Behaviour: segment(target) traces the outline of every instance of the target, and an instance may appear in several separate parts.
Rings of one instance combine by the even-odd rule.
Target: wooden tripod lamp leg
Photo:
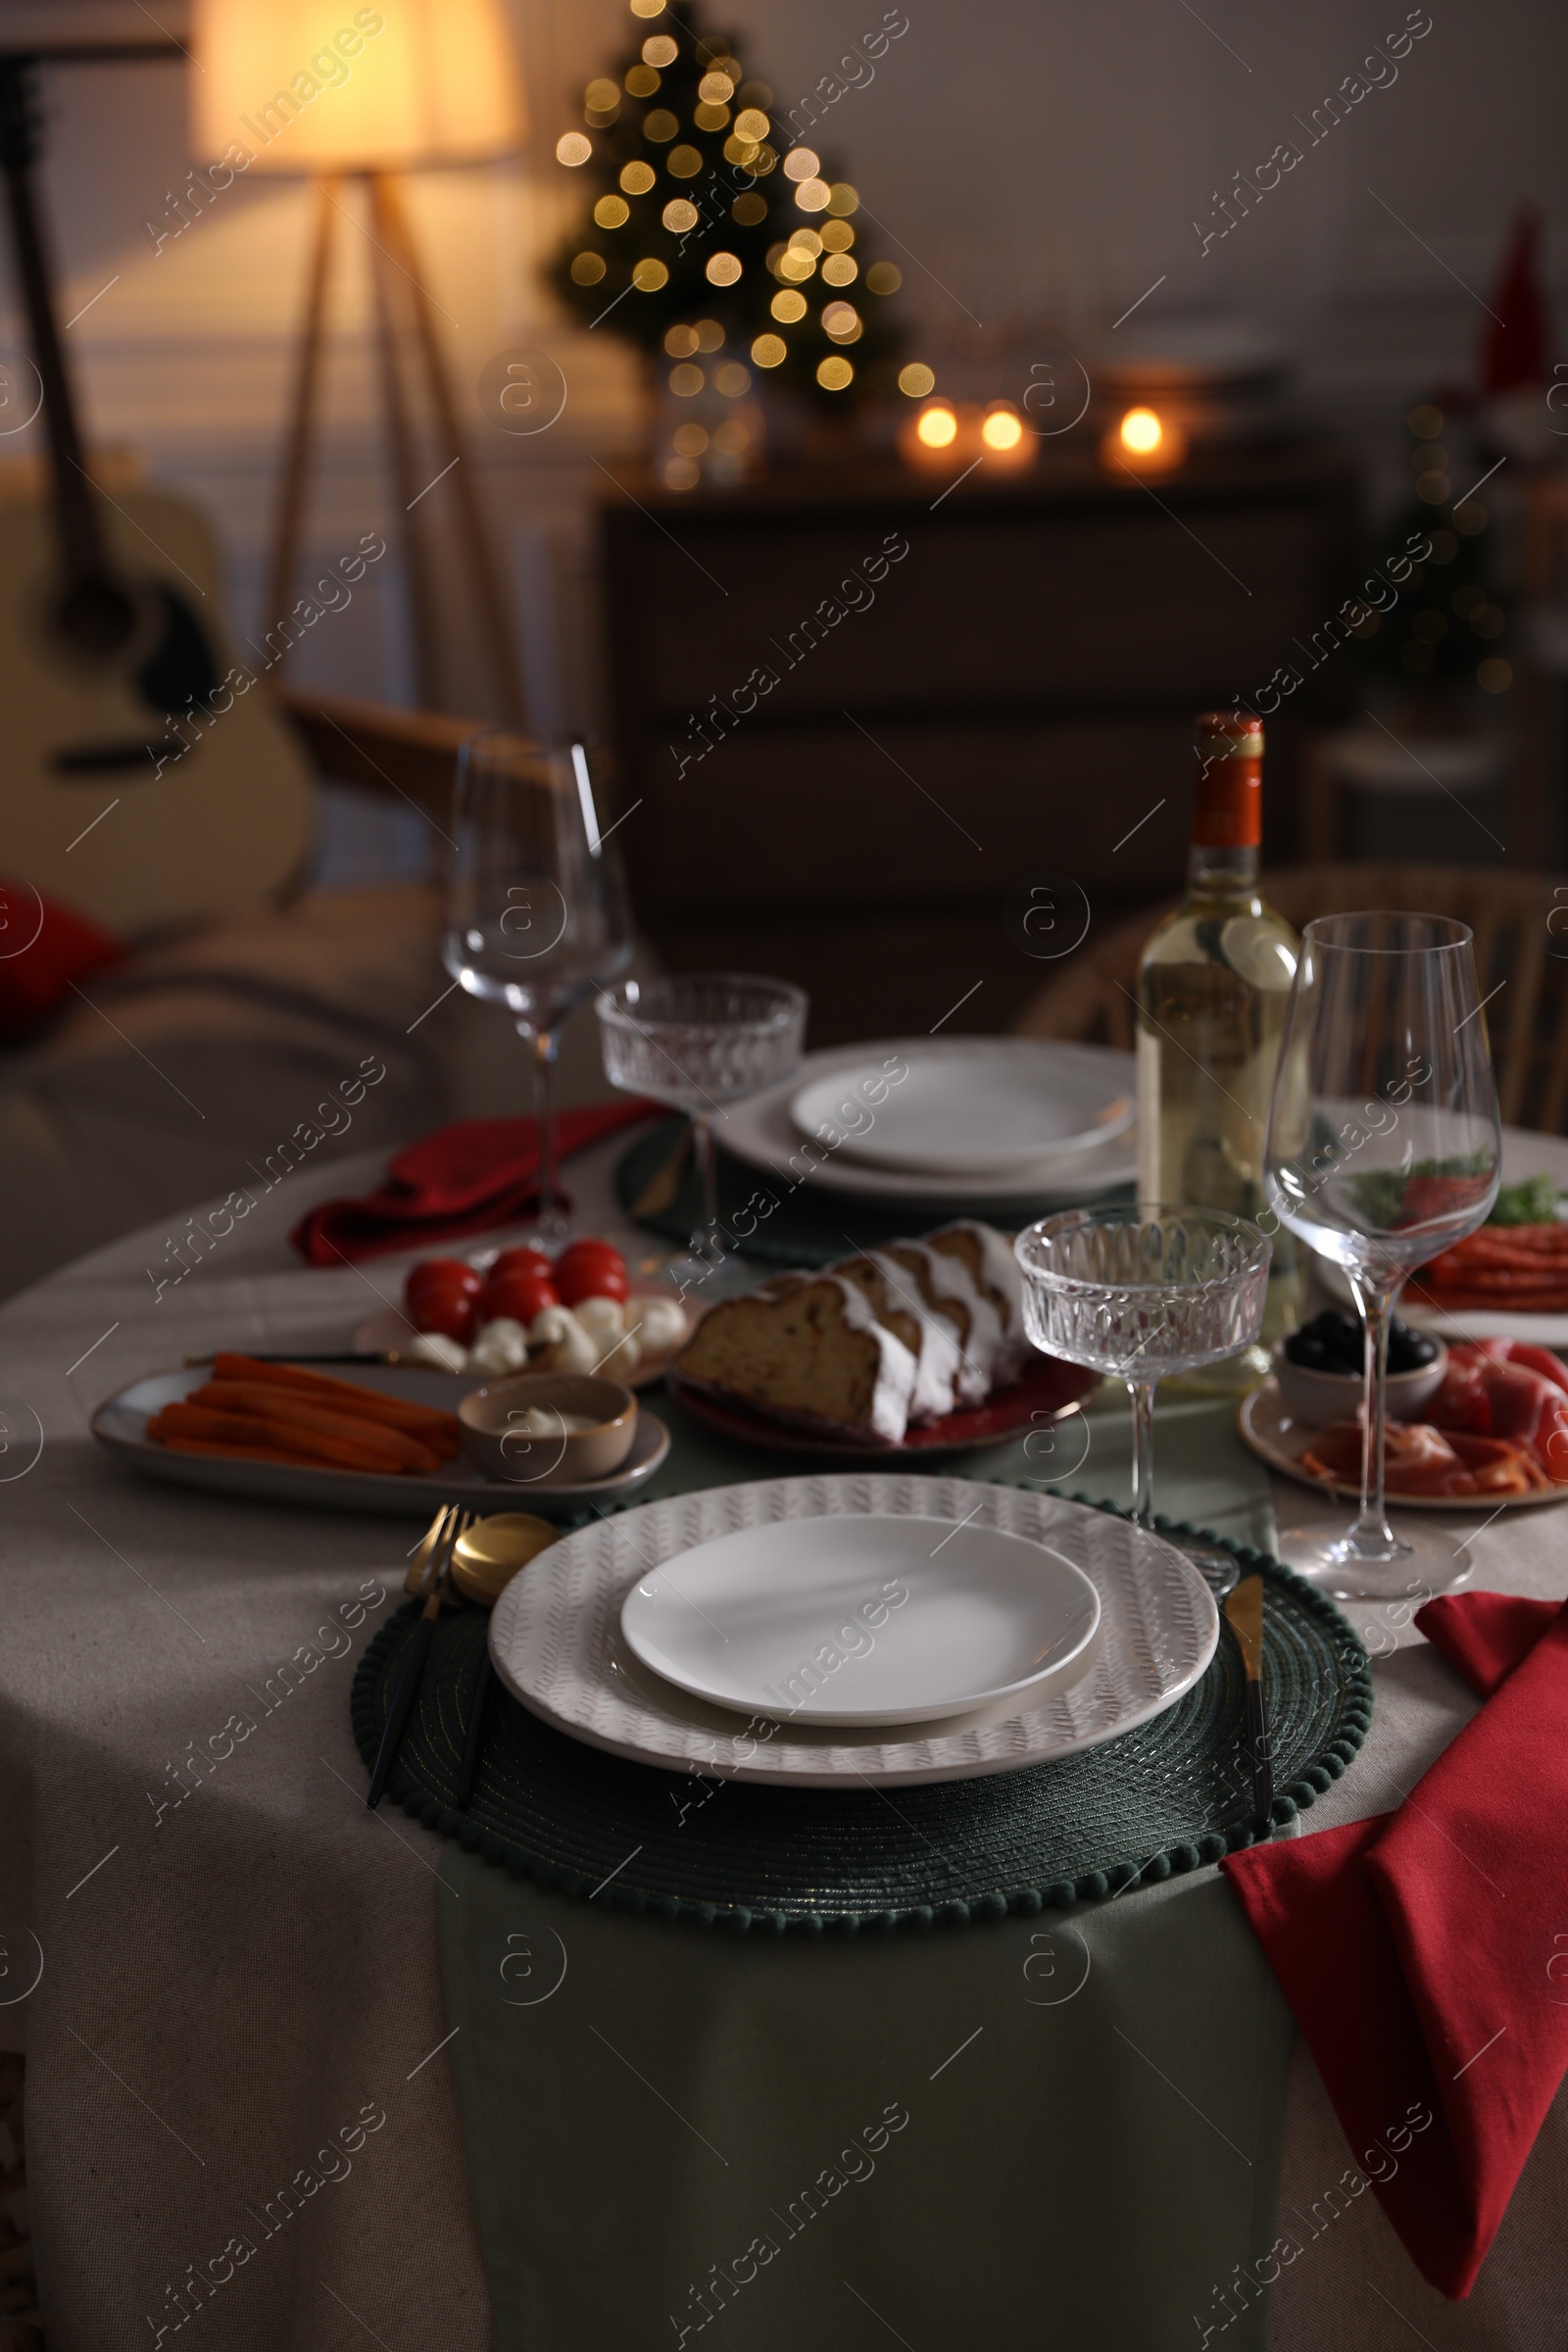
[[[379,197],[380,176],[367,174],[371,212],[371,268],[385,423],[407,577],[419,704],[430,710],[444,708],[444,672],[435,605],[435,591],[417,481],[414,436],[399,359],[396,304],[401,295],[401,275],[388,247]]]
[[[431,393],[466,548],[468,567],[506,717],[520,730],[526,729],[525,704],[506,595],[481,512],[470,452],[442,350],[433,302],[424,289],[420,260],[397,184],[388,174],[373,175],[377,217],[385,242],[407,274]]]
[[[305,313],[301,331],[289,423],[277,497],[263,635],[286,617],[298,556],[319,384],[325,312],[338,179],[328,174],[316,181],[317,217]]]

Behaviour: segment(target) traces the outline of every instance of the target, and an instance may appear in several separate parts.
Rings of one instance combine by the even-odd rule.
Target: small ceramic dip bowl
[[[1353,1418],[1362,1399],[1363,1384],[1361,1373],[1326,1371],[1297,1364],[1286,1356],[1282,1340],[1273,1348],[1273,1369],[1287,1412],[1293,1420],[1312,1427],[1338,1420]],[[1399,1422],[1415,1422],[1444,1380],[1447,1363],[1447,1348],[1439,1340],[1433,1361],[1399,1373],[1387,1374],[1386,1401],[1389,1417]]]
[[[541,1373],[520,1375],[490,1382],[468,1393],[457,1407],[466,1446],[487,1477],[519,1489],[582,1484],[611,1475],[622,1465],[635,1441],[638,1407],[634,1394],[619,1383],[596,1376]]]

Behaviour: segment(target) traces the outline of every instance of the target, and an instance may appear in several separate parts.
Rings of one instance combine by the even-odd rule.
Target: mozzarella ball
[[[521,1323],[512,1318],[495,1318],[484,1325],[468,1357],[468,1368],[493,1373],[508,1373],[524,1369],[528,1361],[528,1335]]]
[[[424,1364],[449,1372],[463,1372],[468,1366],[468,1352],[462,1343],[442,1334],[417,1334],[400,1353],[407,1360]]]
[[[679,1300],[658,1297],[639,1297],[632,1304],[636,1307],[630,1321],[640,1325],[638,1336],[644,1353],[649,1356],[661,1353],[679,1345],[685,1337],[685,1314]]]

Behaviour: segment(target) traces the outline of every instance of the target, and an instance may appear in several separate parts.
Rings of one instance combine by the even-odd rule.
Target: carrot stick
[[[148,1425],[148,1435],[161,1444],[172,1438],[198,1438],[244,1446],[259,1444],[289,1450],[298,1459],[332,1462],[335,1466],[384,1472],[390,1467],[384,1455],[341,1441],[326,1440],[318,1433],[176,1402],[165,1407]]]
[[[274,1388],[267,1384],[215,1381],[190,1394],[183,1402],[199,1407],[315,1431],[355,1444],[381,1455],[390,1469],[433,1467],[438,1458],[433,1448],[409,1433],[343,1411],[328,1409],[305,1394]]]
[[[437,1459],[425,1449],[414,1449],[421,1457],[416,1460],[395,1460],[372,1439],[367,1444],[363,1432],[340,1422],[335,1429],[314,1428],[245,1414],[229,1413],[182,1402],[172,1402],[148,1424],[148,1433],[159,1443],[173,1437],[201,1438],[242,1446],[269,1445],[290,1451],[297,1458],[359,1470],[385,1473],[407,1470],[432,1470],[438,1467]]]
[[[311,1457],[277,1447],[242,1445],[235,1443],[172,1436],[160,1441],[165,1449],[224,1458],[257,1460],[294,1467],[323,1467],[327,1466]]]
[[[456,1452],[462,1439],[456,1415],[296,1366],[268,1363],[239,1354],[221,1351],[213,1358],[214,1378],[258,1382],[313,1394],[323,1403],[334,1401],[343,1409],[405,1429],[428,1444],[439,1434]]]

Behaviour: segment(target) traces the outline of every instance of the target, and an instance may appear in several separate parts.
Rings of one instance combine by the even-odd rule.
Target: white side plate
[[[1136,1181],[1137,1161],[1133,1128],[1078,1152],[1054,1153],[1003,1172],[960,1176],[872,1165],[848,1153],[852,1128],[864,1138],[868,1111],[879,1121],[906,1079],[894,1086],[879,1077],[869,1091],[884,1089],[880,1102],[867,1102],[866,1075],[899,1058],[913,1072],[913,1059],[931,1048],[927,1039],[896,1039],[807,1054],[796,1076],[725,1107],[716,1134],[725,1151],[778,1179],[765,1189],[780,1198],[804,1181],[816,1190],[912,1208],[930,1200],[947,1206],[956,1198],[978,1210],[1028,1206],[1030,1215],[1054,1202],[1065,1206]],[[1052,1052],[1079,1056],[1100,1070],[1107,1099],[1135,1096],[1134,1056],[1129,1053],[1074,1045],[1052,1047]],[[835,1102],[813,1139],[804,1139],[790,1111],[805,1080],[832,1079]],[[999,1041],[957,1041],[959,1048]]]
[[[847,1517],[841,1514],[746,1528],[683,1553],[637,1581],[623,1603],[620,1630],[643,1664],[694,1695],[740,1712],[835,1725],[901,1724],[939,1719],[1007,1698],[1021,1701],[1071,1673],[1099,1628],[1100,1600],[1091,1580],[1059,1552],[999,1528],[908,1516]]]
[[[889,1091],[864,1131],[848,1134],[841,1150],[857,1163],[894,1171],[986,1178],[1004,1177],[1102,1146],[1127,1130],[1136,1114],[1132,1089],[1101,1053],[1072,1046],[1014,1039],[962,1039],[912,1046],[905,1056],[909,1075]],[[881,1076],[880,1062],[869,1060],[813,1079],[795,1094],[790,1106],[793,1122],[804,1137],[842,1127],[840,1106]]]

